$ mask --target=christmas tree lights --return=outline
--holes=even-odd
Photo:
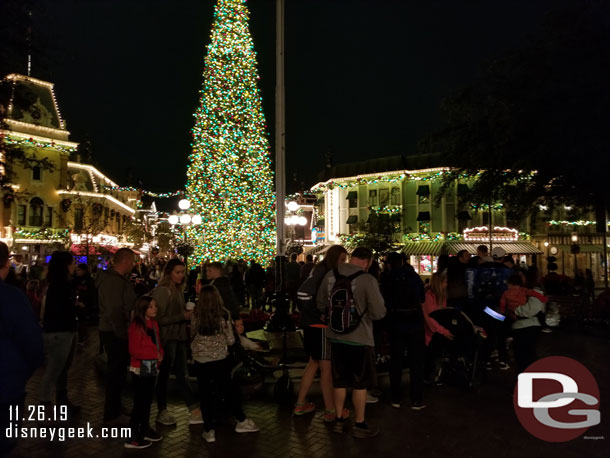
[[[270,165],[270,150],[257,80],[256,57],[248,27],[249,14],[245,0],[218,0],[204,69],[200,105],[194,115],[193,140],[187,175],[187,195],[194,211],[202,216],[202,224],[188,229],[189,236],[196,241],[194,257],[198,262],[241,258],[265,263],[274,255],[275,239],[275,217],[273,183],[273,175]]]

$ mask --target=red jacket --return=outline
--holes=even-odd
[[[131,358],[130,367],[139,368],[141,364],[141,360],[149,360],[156,359],[161,360],[163,355],[159,334],[159,328],[156,320],[148,319],[146,321],[147,329],[154,329],[156,334],[159,345],[159,350],[157,353],[157,347],[151,338],[143,328],[134,322],[132,322],[128,329],[129,351]]]
[[[500,300],[499,307],[500,313],[504,314],[507,310],[513,315],[516,308],[525,304],[530,296],[532,296],[544,303],[548,301],[547,297],[533,290],[518,286],[510,287],[503,293],[503,294]]]

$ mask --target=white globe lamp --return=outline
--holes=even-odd
[[[288,210],[292,212],[293,212],[299,209],[300,207],[300,206],[297,202],[293,201],[290,201],[287,205]]]
[[[170,215],[168,219],[169,224],[174,225],[178,224],[179,220],[179,217],[176,215]]]
[[[191,221],[191,216],[188,214],[185,214],[181,215],[179,220],[181,225],[188,225]]]
[[[186,199],[181,199],[178,204],[179,208],[184,211],[189,209],[190,207],[190,201]]]
[[[201,216],[196,214],[197,215],[193,215],[191,219],[191,223],[194,225],[198,225],[202,223],[202,219]]]

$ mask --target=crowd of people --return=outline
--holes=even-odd
[[[214,443],[217,425],[226,407],[236,419],[236,433],[253,433],[260,429],[243,411],[240,390],[231,374],[235,364],[234,347],[260,351],[260,346],[243,336],[242,312],[271,307],[271,295],[276,289],[273,261],[266,270],[255,261],[211,262],[187,272],[184,262],[176,258],[147,265],[137,260],[133,251],[122,247],[114,255],[110,268],[90,274],[87,264],[77,264],[70,252],[54,251],[47,266],[37,261],[28,271],[16,260],[10,261],[7,246],[0,242],[0,345],[7,350],[0,360],[0,371],[11,366],[13,376],[2,379],[0,407],[24,403],[26,380],[46,360],[37,399],[44,405],[60,404],[77,414],[80,408],[69,399],[68,375],[77,344],[87,337],[80,323],[95,315],[101,344],[107,358],[105,388],[104,423],[110,425],[130,424],[132,435],[124,445],[128,448],[146,448],[163,437],[150,425],[151,406],[155,397],[158,412],[155,423],[172,426],[177,423],[166,407],[170,373],[175,375],[175,386],[190,413],[189,424],[203,424],[203,440]],[[410,408],[417,411],[425,408],[425,384],[440,383],[441,357],[451,353],[452,330],[436,321],[435,312],[448,308],[462,313],[471,324],[486,370],[508,370],[507,341],[512,340],[518,373],[536,360],[536,339],[544,323],[545,297],[536,267],[521,268],[499,247],[491,252],[482,244],[473,258],[467,251],[439,258],[437,270],[425,284],[402,253],[390,253],[376,261],[370,248],[358,247],[349,255],[343,246],[330,246],[323,260],[316,263],[310,255],[300,264],[294,254],[284,267],[285,290],[293,312],[299,313],[305,351],[308,359],[292,414],[299,416],[316,411],[316,406],[306,399],[318,370],[324,407],[323,418],[337,432],[348,431],[357,438],[375,437],[379,429],[365,419],[366,403],[379,401],[373,394],[378,389],[376,363],[384,352],[389,358],[390,398],[392,407],[399,409],[403,403],[402,384],[405,350],[408,354]],[[133,378],[134,404],[129,418],[121,399],[128,374]],[[188,376],[189,352],[197,380],[197,390],[191,386]],[[353,413],[345,405],[349,388]]]

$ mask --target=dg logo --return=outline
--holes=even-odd
[[[537,438],[550,442],[565,442],[577,438],[593,426],[597,425],[601,422],[599,389],[595,379],[586,367],[571,358],[563,357],[548,357],[535,362],[519,375],[514,394],[514,406],[517,417],[524,428]]]

